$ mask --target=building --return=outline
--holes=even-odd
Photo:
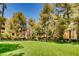
[[[1,33],[4,33],[5,31],[5,23],[4,21],[1,25]]]
[[[71,21],[71,22],[67,29],[64,30],[64,36],[63,34],[64,39],[68,39],[75,40],[79,39],[78,36],[79,34],[77,32],[77,22],[75,21]]]
[[[20,38],[26,38],[27,39],[30,34],[30,29],[25,30],[27,31],[22,31],[22,27],[21,24],[18,23],[15,27],[19,27],[16,29],[18,29],[17,33],[15,29],[11,29],[10,26],[12,24],[11,20],[7,20],[1,24],[1,38],[13,38],[11,39]]]

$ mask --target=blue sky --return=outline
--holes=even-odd
[[[12,17],[13,13],[16,12],[22,12],[27,18],[28,20],[31,16],[32,17],[36,20],[39,19],[39,15],[41,10],[42,10],[43,4],[37,3],[9,3],[11,4],[7,4],[7,10],[6,8],[4,16],[8,18]],[[1,5],[0,8],[1,10]]]

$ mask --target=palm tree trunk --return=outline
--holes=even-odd
[[[4,17],[4,10],[5,6],[4,8],[4,2],[2,5],[2,17]]]

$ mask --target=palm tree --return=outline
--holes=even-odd
[[[1,3],[0,5],[2,5],[2,11],[1,12],[3,18],[4,16],[4,12],[7,7],[5,3]]]

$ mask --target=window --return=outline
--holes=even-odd
[[[11,34],[14,35],[14,33]]]
[[[3,26],[1,29],[5,30],[5,28]]]

